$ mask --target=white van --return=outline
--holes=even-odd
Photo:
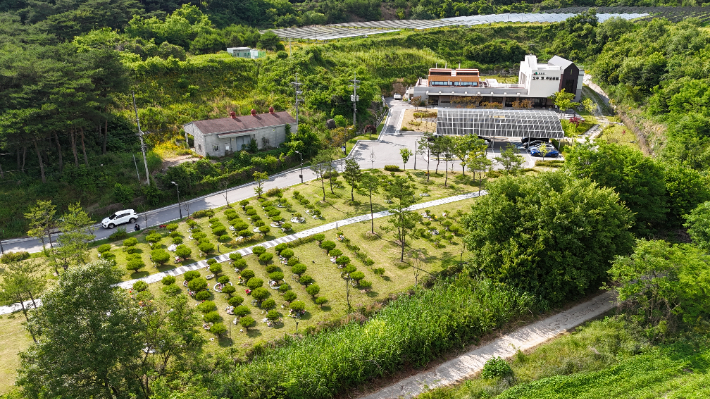
[[[402,100],[402,95],[398,94],[394,94],[393,98],[395,99],[393,100]]]

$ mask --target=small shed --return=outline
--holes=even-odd
[[[246,148],[253,139],[259,149],[277,147],[286,140],[286,125],[289,125],[290,131],[295,133],[297,129],[296,121],[287,111],[275,112],[271,106],[268,113],[258,114],[252,109],[251,114],[246,116],[237,116],[235,112],[230,112],[230,117],[190,122],[184,125],[185,134],[194,137],[194,151],[200,155],[205,156],[221,157]]]

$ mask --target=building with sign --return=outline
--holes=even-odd
[[[584,71],[579,69],[574,63],[561,57],[555,56],[546,63],[538,63],[536,55],[527,55],[520,65],[518,84],[503,84],[494,79],[481,80],[479,71],[475,69],[431,68],[426,79],[420,78],[414,86],[407,89],[406,97],[410,99],[418,97],[422,100],[435,105],[445,105],[459,101],[463,96],[471,102],[480,104],[485,102],[503,104],[504,107],[512,107],[515,102],[528,104],[533,107],[553,107],[553,102],[549,97],[562,89],[575,94],[575,101],[581,100]]]
[[[264,57],[266,53],[265,51],[260,51],[256,49],[252,49],[248,47],[234,47],[230,48],[227,48],[227,52],[234,57],[241,58],[245,58],[256,59]]]
[[[275,112],[271,106],[268,113],[258,114],[253,109],[250,115],[244,116],[237,116],[235,112],[230,112],[230,117],[190,122],[184,125],[186,140],[188,135],[192,136],[194,140],[194,150],[198,155],[221,157],[233,152],[242,150],[254,141],[259,149],[277,147],[286,140],[286,131],[296,132],[297,128],[296,121],[288,112]]]

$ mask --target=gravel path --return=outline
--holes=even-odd
[[[485,345],[472,350],[456,358],[446,362],[431,370],[425,371],[395,383],[366,396],[361,396],[360,399],[378,399],[411,398],[432,389],[457,383],[472,376],[482,370],[483,366],[488,359],[498,356],[504,358],[509,358],[515,354],[518,349],[522,351],[532,348],[553,338],[589,320],[599,316],[614,307],[614,296],[610,293],[604,293],[589,301],[505,335]]]

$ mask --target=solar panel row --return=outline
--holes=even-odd
[[[563,21],[578,14],[575,13],[512,13],[508,14],[481,15],[447,18],[436,20],[399,20],[356,22],[298,28],[289,28],[273,30],[279,37],[286,38],[320,40],[329,40],[341,38],[365,36],[398,31],[400,29],[427,29],[451,26],[470,26],[483,24],[509,22],[530,23],[554,23]],[[597,14],[598,19],[602,22],[613,17],[618,17],[630,20],[647,16],[647,13],[610,13],[608,14]]]
[[[533,110],[509,110],[487,109],[439,109],[437,119],[437,134],[446,135],[466,135],[471,134],[483,137],[529,137],[564,138],[564,133],[558,115],[553,111]]]

